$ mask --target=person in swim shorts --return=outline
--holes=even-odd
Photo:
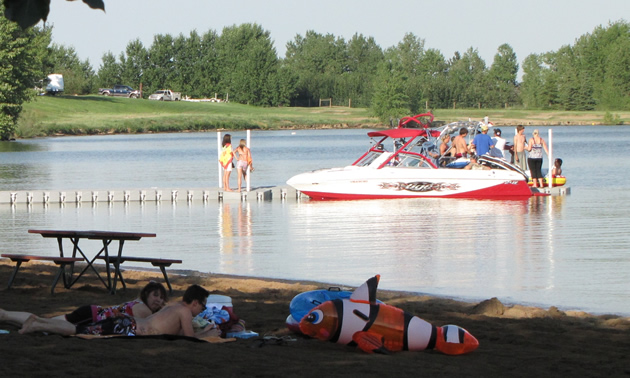
[[[136,322],[134,318],[128,315],[122,315],[117,317],[109,318],[104,319],[98,322],[86,325],[77,325],[75,329],[76,334],[101,335],[101,336],[112,335],[136,336]]]
[[[237,157],[237,161],[236,165],[237,171],[237,175],[238,191],[242,190],[241,189],[242,179],[246,179],[247,171],[247,167],[250,166],[250,171],[254,171],[254,168],[252,164],[251,151],[246,145],[246,140],[241,138],[239,145],[235,150]]]

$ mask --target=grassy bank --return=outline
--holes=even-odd
[[[243,129],[317,128],[330,127],[387,127],[371,116],[368,110],[342,107],[324,108],[265,108],[229,103],[164,102],[99,96],[63,96],[51,97],[43,96],[25,105],[16,134],[22,138],[62,134],[67,135],[118,133],[171,132],[190,130]],[[451,109],[434,111],[437,120],[448,122],[471,118],[479,120],[488,115],[495,125],[573,125],[610,124],[630,121],[630,112],[618,112],[613,114],[604,112],[581,112],[506,110]]]

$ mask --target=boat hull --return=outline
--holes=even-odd
[[[316,200],[390,199],[399,198],[464,198],[497,199],[526,198],[533,195],[523,176],[515,172],[495,169],[487,170],[389,168],[375,169],[367,167],[348,166],[350,167],[327,169],[299,174],[288,180],[287,184]]]

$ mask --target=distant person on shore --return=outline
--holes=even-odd
[[[480,128],[481,128],[481,133],[477,134],[473,140],[472,145],[475,151],[476,151],[476,155],[481,156],[489,153],[494,146],[494,143],[491,137],[487,135],[489,128],[487,124],[482,124]]]
[[[523,125],[517,125],[517,133],[514,138],[514,142],[513,147],[515,163],[516,165],[525,171],[527,170],[527,165],[525,149],[526,145],[526,138],[524,134],[525,129]]]
[[[467,157],[469,151],[468,146],[466,142],[466,137],[468,134],[467,128],[463,127],[459,129],[459,135],[454,138],[452,143],[451,154],[457,158],[463,157]]]
[[[220,163],[223,168],[223,178],[222,182],[224,191],[233,191],[230,189],[229,180],[230,176],[233,166],[233,160],[234,154],[232,150],[231,141],[231,134],[225,134],[223,138],[222,144],[222,148],[219,159]]]
[[[548,151],[546,143],[539,135],[538,129],[534,129],[532,138],[529,141],[527,148],[529,153],[528,162],[533,183],[533,187],[538,187],[542,188],[544,185],[542,172],[543,156],[543,150],[548,156]]]
[[[235,152],[237,156],[237,161],[236,165],[238,178],[237,180],[238,184],[238,191],[242,190],[241,189],[242,179],[246,180],[247,170],[248,165],[251,172],[255,171],[252,162],[251,151],[246,145],[246,140],[241,138],[239,145],[236,149]]]
[[[562,169],[561,167],[563,162],[562,159],[558,158],[554,160],[554,166],[552,169],[552,177],[557,176],[561,176],[562,174]]]
[[[96,305],[90,305],[82,306],[70,313],[52,318],[75,325],[93,323],[112,317],[116,317],[125,314],[137,318],[145,318],[162,309],[168,299],[166,291],[162,284],[151,280],[140,292],[140,298],[120,305],[108,307],[104,307]],[[5,322],[19,326],[22,326],[33,314],[28,312],[14,311],[7,311],[0,309],[0,322]]]
[[[206,302],[209,292],[199,285],[192,285],[185,292],[182,301],[168,306],[146,318],[136,318],[126,315],[107,319],[94,323],[76,326],[64,320],[43,318],[33,315],[25,322],[19,333],[24,334],[36,332],[46,332],[64,335],[71,335],[80,334],[105,336],[110,335],[138,336],[149,335],[177,335],[202,338],[210,336],[219,336],[221,331],[216,328],[206,327],[198,332],[194,333],[192,319],[206,308]]]

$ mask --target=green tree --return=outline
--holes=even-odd
[[[523,62],[523,80],[521,86],[521,98],[523,103],[526,108],[537,109],[544,107],[543,94],[543,90],[545,82],[545,69],[542,65],[542,55],[536,54],[529,54]]]
[[[42,71],[44,65],[42,49],[51,42],[46,37],[46,32],[36,28],[23,30],[16,24],[0,17],[0,140],[7,140],[11,138],[14,132],[17,120],[22,108],[23,103],[32,99],[35,95],[34,87],[42,80],[45,75]]]
[[[461,57],[458,53],[451,59],[448,70],[448,80],[449,104],[441,104],[445,107],[454,105],[461,108],[472,107],[477,107],[481,104],[485,103],[487,93],[486,80],[487,70],[484,62],[479,55],[478,51],[470,47]]]
[[[417,113],[424,108],[424,103],[422,103],[423,95],[422,90],[423,86],[421,72],[421,68],[423,61],[425,41],[411,33],[406,33],[401,42],[395,47],[388,51],[388,54],[393,61],[394,65],[399,71],[404,83],[403,92],[409,103],[409,111],[412,113]]]
[[[369,107],[371,98],[374,78],[375,78],[378,65],[383,59],[383,52],[372,37],[368,38],[359,34],[355,34],[346,44],[345,62],[338,80],[336,80],[336,87],[333,97],[342,100],[351,100],[353,106],[362,107]]]
[[[117,61],[115,56],[110,52],[106,52],[102,58],[102,62],[97,75],[97,83],[98,87],[103,88],[108,88],[114,85],[122,82],[122,69],[120,65]]]
[[[146,71],[149,65],[149,54],[140,40],[136,39],[128,43],[125,52],[127,53],[121,53],[119,58],[121,69],[121,82],[116,84],[122,84],[131,86],[135,89],[139,89],[141,84],[144,84]],[[143,92],[149,92],[143,86]]]
[[[372,115],[385,122],[393,118],[400,118],[410,114],[410,100],[408,96],[405,92],[406,84],[406,75],[401,66],[401,62],[398,58],[398,54],[391,49],[386,52],[384,61],[379,64],[375,81],[375,87],[370,110]]]
[[[320,98],[334,98],[336,83],[345,68],[347,69],[346,45],[343,38],[337,38],[331,34],[323,35],[309,29],[304,36],[297,35],[293,41],[287,43],[287,48],[284,65],[297,77],[296,89],[297,95],[291,105],[304,106],[313,106],[318,104]]]
[[[518,98],[516,90],[517,88],[517,75],[519,67],[516,55],[509,44],[502,44],[498,49],[494,57],[493,63],[488,72],[487,79],[488,86],[487,87],[488,93],[487,100],[490,106],[495,107],[502,107],[506,104],[512,104],[516,103]]]
[[[278,59],[270,37],[270,33],[257,24],[243,24],[239,26],[226,27],[217,41],[217,53],[220,76],[219,87],[229,94],[231,101],[254,105],[272,105],[278,67]]]

